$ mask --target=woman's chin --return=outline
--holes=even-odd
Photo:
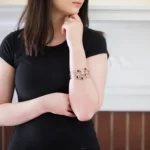
[[[74,9],[73,11],[73,9],[70,11],[68,11],[68,15],[78,14],[79,13],[79,9]]]

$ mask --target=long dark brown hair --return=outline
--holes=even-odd
[[[21,35],[25,48],[26,54],[31,55],[33,55],[33,53],[37,56],[39,52],[43,54],[43,50],[44,46],[51,42],[54,36],[54,31],[52,23],[52,0],[28,0],[27,4],[24,9],[21,15],[17,25],[17,29],[19,30],[22,23],[24,23],[23,31]],[[87,26],[89,26],[88,11],[88,0],[85,0],[79,12],[79,15],[82,21],[84,27]]]

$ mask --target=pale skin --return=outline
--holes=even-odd
[[[87,68],[90,70],[91,78],[86,79],[82,80],[71,79],[69,85],[69,94],[59,93],[55,93],[44,95],[28,101],[16,103],[11,103],[12,98],[14,89],[14,81],[15,69],[0,58],[0,112],[0,126],[12,126],[24,123],[37,117],[44,113],[49,112],[56,114],[63,115],[69,117],[76,117],[80,121],[85,121],[90,120],[93,116],[101,107],[103,103],[104,95],[104,90],[106,81],[108,65],[107,54],[101,54],[90,57],[86,59],[82,41],[83,26],[78,14],[80,8],[72,5],[69,0],[55,0],[54,3],[53,13],[53,17],[58,19],[53,19],[54,29],[54,38],[52,42],[47,45],[57,45],[61,43],[66,39],[69,47],[70,55],[70,71],[77,69]],[[79,0],[83,4],[84,0]],[[67,5],[68,4],[67,8],[63,8]],[[69,112],[73,110],[73,113]]]

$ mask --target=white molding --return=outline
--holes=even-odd
[[[119,6],[96,6],[92,5],[94,6],[90,6],[89,16],[90,16],[91,21],[150,21],[150,6]]]
[[[122,10],[120,11],[125,10],[132,10],[135,11],[133,10],[145,11],[146,10],[150,10],[150,4],[149,6],[143,5],[144,6],[138,5],[91,5],[88,7],[92,10]]]
[[[132,85],[127,86],[123,86],[119,85],[121,86],[113,86],[109,87],[111,86],[106,86],[105,94],[109,96],[112,96],[110,95],[115,96],[113,95],[117,96],[115,95],[121,96],[125,96],[123,95],[131,96],[129,95],[134,96],[138,96],[136,97],[141,96],[150,96],[150,86],[130,86]]]
[[[120,112],[124,111],[129,112],[127,111],[134,112],[150,112],[150,95],[125,95],[127,94],[123,95],[119,95],[115,94],[117,95],[105,96],[105,98],[104,103],[101,109],[99,110],[102,111]]]
[[[104,5],[106,6],[101,6],[91,5],[89,8],[89,15],[90,21],[150,21],[150,6],[110,6]],[[0,8],[0,19],[3,18],[3,22],[0,23],[0,26],[4,25],[9,25],[16,24],[16,22],[18,18],[24,7],[23,5],[1,5]],[[4,15],[5,13],[5,17]]]

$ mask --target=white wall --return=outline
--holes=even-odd
[[[150,0],[90,0],[90,4],[106,5],[150,5]],[[27,0],[12,0],[14,1],[10,0],[0,0],[0,4],[5,4],[18,5],[22,5],[26,4]]]
[[[94,4],[105,5],[150,5],[150,0],[92,0],[90,1],[92,5],[93,2]]]
[[[106,7],[90,7],[90,27],[99,30],[103,30],[106,34],[108,49],[110,53],[109,68],[108,78],[106,87],[104,104],[102,110],[107,111],[150,111],[150,71],[149,67],[150,61],[150,15],[150,7],[116,7],[108,6]],[[24,7],[16,6],[12,7],[0,6],[0,42],[4,36],[14,29],[17,20],[23,8]]]

